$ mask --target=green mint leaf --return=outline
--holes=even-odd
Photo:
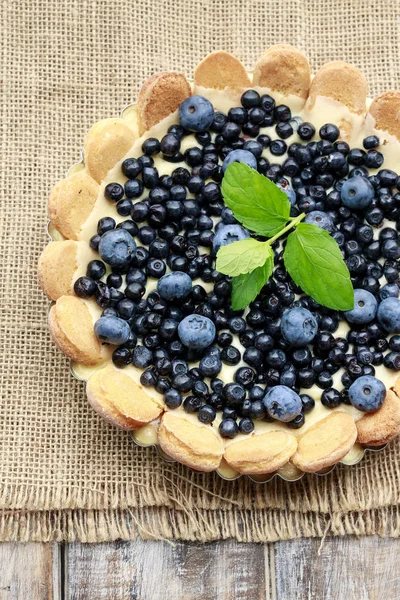
[[[348,269],[344,261],[338,245],[328,232],[314,225],[302,223],[288,236],[284,253],[284,263],[288,272],[297,285],[307,294],[316,300],[319,304],[335,310],[351,310],[354,305],[354,291],[352,286]]]
[[[226,204],[233,212],[237,220],[254,232],[265,237],[271,237],[278,233],[285,225],[289,219],[290,213],[290,203],[286,194],[267,178],[243,163],[231,163],[226,170],[222,183],[222,193]]]
[[[224,274],[234,277],[239,275],[248,273],[263,265],[269,257],[273,255],[272,249],[268,243],[264,242],[260,242],[252,238],[244,239],[221,247],[217,253],[216,270]]]
[[[240,310],[246,308],[257,296],[273,272],[274,261],[272,253],[263,266],[260,266],[249,273],[240,275],[232,279],[232,289],[231,302],[233,310]]]

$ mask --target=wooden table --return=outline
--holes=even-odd
[[[97,544],[0,544],[0,600],[179,600],[398,600],[400,596],[400,570],[398,566],[400,540],[366,537],[358,539],[348,537],[321,539],[307,539],[271,544],[240,544],[232,540],[207,544],[140,541]]]

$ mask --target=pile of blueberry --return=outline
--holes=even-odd
[[[339,140],[339,129],[328,123],[317,134],[313,125],[292,117],[289,107],[276,104],[273,98],[250,89],[242,95],[241,106],[229,109],[228,115],[215,111],[209,101],[196,95],[183,102],[179,111],[180,125],[172,125],[163,139],[148,138],[142,145],[143,156],[126,159],[121,166],[126,184],[110,183],[105,189],[105,196],[125,220],[117,225],[112,217],[101,218],[90,244],[102,259],[89,262],[87,276],[76,280],[75,291],[79,297],[93,297],[104,310],[94,329],[100,341],[117,346],[112,359],[119,368],[131,363],[142,370],[141,384],[155,387],[171,410],[182,405],[187,413],[196,413],[202,423],[213,423],[217,411],[222,411],[220,434],[227,438],[254,430],[254,419],[285,421],[289,427],[298,428],[304,424],[304,414],[313,409],[314,400],[303,391],[315,384],[321,389],[321,401],[327,408],[351,403],[366,411],[378,408],[384,397],[384,385],[374,377],[376,366],[383,364],[390,369],[400,370],[400,334],[388,338],[388,333],[400,333],[399,267],[400,179],[392,170],[383,169],[371,176],[368,169],[380,169],[383,160],[377,136],[365,137],[362,150]],[[247,311],[233,311],[230,304],[231,279],[215,270],[215,254],[220,246],[250,236],[224,204],[220,186],[226,166],[234,160],[247,163],[285,190],[291,203],[291,216],[306,212],[306,220],[331,232],[346,259],[355,292],[355,308],[344,314],[320,306],[297,287],[286,272],[277,242],[273,275]],[[156,154],[171,163],[171,174],[159,176],[153,158]],[[219,379],[223,365],[237,366],[233,382]],[[343,318],[351,325],[346,338],[334,334]],[[332,376],[342,368],[343,391],[334,389]],[[272,156],[284,156],[282,164],[274,164],[262,155],[267,147]],[[181,152],[182,139],[194,134],[193,145]],[[146,294],[148,278],[158,279],[156,289]],[[299,143],[286,142],[297,131]],[[112,271],[106,276],[106,264]]]

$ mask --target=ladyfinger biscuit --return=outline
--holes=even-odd
[[[294,95],[306,99],[310,88],[311,76],[309,64],[307,59],[304,54],[297,49],[289,45],[281,44],[270,47],[258,60],[255,66],[253,76],[253,85],[267,88],[273,92],[278,92],[284,95]]]
[[[54,226],[65,238],[75,240],[77,239],[84,223],[90,214],[97,198],[99,191],[99,186],[97,182],[84,171],[80,171],[58,182],[54,187],[50,195],[48,202],[48,212],[50,220]]]
[[[207,88],[222,90],[226,88],[237,90],[249,88],[251,84],[248,73],[240,60],[231,54],[223,51],[216,51],[211,53],[201,61],[194,71],[194,81],[195,85]]]
[[[295,437],[289,433],[277,430],[256,435],[228,445],[225,450],[225,459],[228,464],[242,474],[249,474],[253,475],[271,473],[275,471],[287,463],[296,451],[297,447],[297,442]]]
[[[298,448],[292,459],[293,464],[304,472],[315,472],[335,464],[349,452],[357,438],[357,429],[353,417],[346,413],[337,411],[317,422],[297,438],[298,444]]]
[[[367,84],[366,80],[363,74],[354,66],[342,61],[334,61],[324,65],[316,74],[312,81],[306,106],[309,111],[314,107],[317,96],[329,97],[346,106],[352,112],[358,114],[363,114],[366,110]]]
[[[81,363],[85,365],[93,365],[100,362],[101,358],[101,346],[94,332],[93,321],[88,308],[84,301],[74,296],[61,296],[49,311],[49,324],[50,332],[58,348],[66,355],[73,360]]]
[[[162,72],[155,74],[144,83],[139,93],[137,104],[138,104],[139,135],[141,135],[166,117],[170,114],[177,110],[179,106],[185,99],[191,95],[191,90],[190,85],[183,74],[172,72]]]
[[[387,132],[396,137],[400,141],[400,91],[389,91],[383,93],[373,100],[369,110],[375,121],[375,125],[376,129]]]
[[[400,377],[396,383],[394,390],[389,390],[386,395],[383,405],[379,410],[373,413],[367,413],[357,422],[358,442],[364,445],[373,446],[380,446],[390,441],[400,433],[400,399],[398,395],[400,392]]]
[[[38,266],[38,277],[42,289],[49,299],[55,301],[63,295],[70,295],[73,290],[73,278],[77,268],[77,259],[78,243],[69,239],[64,241],[53,241],[44,249],[39,259]]]
[[[217,432],[210,426],[201,425],[176,415],[172,412],[166,412],[162,417],[159,432],[159,442],[161,447],[164,452],[179,462],[196,470],[205,472],[215,470],[219,465],[224,452],[223,443]]]
[[[87,171],[93,179],[99,183],[104,180],[107,174],[115,165],[118,161],[124,157],[133,144],[135,137],[134,133],[123,118],[119,118],[101,120],[93,126],[87,134],[84,143],[84,160]]]
[[[140,385],[122,371],[109,364],[105,367],[94,372],[89,379],[87,385],[87,397],[93,408],[104,418],[114,425],[126,430],[137,429],[158,418],[162,411],[164,406],[161,395],[151,395]]]

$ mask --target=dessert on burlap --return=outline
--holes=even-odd
[[[266,7],[259,7],[251,28],[252,46],[247,41],[251,33],[245,21],[233,49],[231,33],[220,27],[226,10],[231,17],[240,7],[231,2],[229,8],[211,2],[197,50],[176,56],[176,50],[164,43],[165,52],[155,59],[152,53],[155,46],[127,35],[129,28],[117,31],[118,16],[123,11],[128,25],[134,14],[118,2],[100,7],[94,16],[86,6],[80,14],[72,14],[68,5],[62,8],[67,18],[60,24],[60,5],[49,8],[45,30],[36,5],[13,6],[3,14],[3,89],[5,93],[3,128],[7,126],[8,147],[3,160],[3,177],[24,160],[33,186],[26,188],[20,175],[7,180],[7,189],[15,190],[14,196],[24,198],[23,209],[5,202],[3,260],[15,267],[3,278],[6,318],[14,326],[12,339],[6,327],[2,344],[6,365],[3,401],[3,442],[2,539],[112,539],[119,536],[129,538],[138,528],[142,534],[203,540],[234,536],[244,540],[261,540],[323,534],[329,523],[334,534],[384,532],[396,536],[398,522],[396,504],[397,444],[348,471],[345,466],[321,480],[308,477],[290,487],[276,480],[260,488],[243,479],[227,484],[213,476],[198,476],[183,467],[160,462],[152,452],[134,448],[129,435],[108,426],[89,411],[79,383],[73,381],[58,353],[51,346],[45,324],[47,310],[34,277],[37,258],[44,245],[45,198],[50,180],[56,180],[77,156],[83,122],[87,128],[98,119],[118,112],[122,95],[127,103],[137,95],[138,87],[153,67],[159,70],[182,69],[189,75],[218,38],[219,46],[232,50],[250,67],[267,39],[272,42],[285,38],[306,49],[313,67],[332,59],[337,27],[328,28],[330,43],[311,47],[306,32],[308,24],[325,26],[330,19],[339,25],[341,42],[346,41],[346,59],[362,68],[375,94],[398,84],[393,69],[384,70],[352,42],[355,24],[362,27],[364,44],[373,44],[375,53],[393,66],[396,45],[399,35],[387,3],[374,16],[355,4],[333,14],[312,2],[301,8],[291,4],[292,22],[271,26]],[[159,4],[149,3],[144,14],[136,11],[134,28],[159,44],[163,34],[155,25]],[[175,13],[178,2],[164,7],[164,17],[169,21],[168,37],[178,34]],[[59,32],[64,27],[64,35],[51,58],[48,32]],[[193,8],[186,3],[180,7],[179,37],[184,36],[182,26]],[[104,43],[105,22],[114,39],[113,50]],[[132,67],[132,52],[143,59]],[[32,134],[20,138],[21,126]],[[43,131],[52,130],[52,136],[43,137]],[[15,23],[21,23],[21,31],[16,30]],[[90,32],[84,25],[90,19]],[[120,74],[110,79],[110,72]]]
[[[154,73],[141,87],[137,107],[126,108],[121,119],[104,119],[91,128],[84,141],[84,160],[53,188],[49,200],[50,232],[57,238],[44,249],[37,267],[42,288],[54,303],[49,314],[49,327],[55,343],[71,360],[74,374],[87,382],[87,398],[95,410],[112,424],[133,433],[136,441],[143,446],[159,445],[164,454],[198,471],[216,471],[224,478],[233,479],[244,473],[265,481],[275,473],[291,481],[305,472],[324,472],[341,460],[349,466],[360,461],[365,447],[380,447],[400,432],[400,382],[397,378],[400,323],[396,260],[400,255],[396,225],[399,210],[387,189],[396,189],[398,175],[393,171],[400,153],[400,125],[393,117],[400,109],[400,95],[392,91],[378,96],[367,110],[367,83],[360,70],[342,61],[326,63],[312,79],[307,58],[296,48],[283,44],[270,47],[258,60],[251,76],[236,57],[220,50],[209,54],[195,69],[192,87],[182,74],[171,72]],[[230,262],[233,248],[250,236],[240,223],[267,239],[280,234],[267,220],[263,230],[252,224],[255,211],[264,200],[266,209],[277,192],[284,226],[290,218],[306,222],[303,236],[311,230],[318,253],[327,252],[330,274],[338,267],[339,286],[323,272],[321,289],[302,287],[299,261],[291,271],[287,257],[293,234],[288,236],[283,260],[272,270],[275,282],[266,288],[268,276],[245,302],[235,292],[235,272],[223,270],[222,245]],[[230,180],[236,195],[235,161],[248,166],[238,171],[247,183],[238,213],[230,199]],[[383,266],[369,261],[375,279],[364,279],[359,263],[380,258]],[[241,212],[254,176],[258,191],[245,214]],[[266,245],[253,240],[259,253]],[[339,244],[346,258],[348,269],[339,251]],[[348,284],[349,299],[342,294]],[[307,276],[314,263],[305,266]]]

